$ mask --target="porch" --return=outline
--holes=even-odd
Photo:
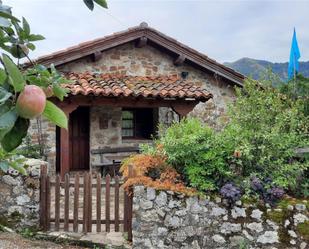
[[[69,96],[62,102],[55,100],[53,101],[65,112],[69,119],[69,130],[61,129],[56,130],[56,171],[63,177],[67,172],[90,170],[95,171],[98,165],[116,164],[132,153],[128,148],[137,147],[142,143],[149,143],[156,136],[158,124],[178,120],[187,115],[201,101],[206,101],[213,96],[201,86],[197,86],[176,76],[166,77],[139,77],[120,75],[96,75],[87,73],[73,74],[66,76],[75,83],[64,85],[70,92]],[[114,153],[108,153],[110,148],[114,148]],[[95,153],[101,150],[103,153]],[[121,152],[116,150],[122,148]]]

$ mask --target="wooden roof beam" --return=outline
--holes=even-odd
[[[102,57],[103,56],[101,51],[97,51],[93,53],[92,56],[92,61],[94,62],[99,61]]]
[[[185,55],[181,54],[174,60],[174,65],[177,66],[183,65],[184,62],[186,58],[185,59]]]
[[[147,37],[143,36],[141,37],[140,37],[136,43],[136,47],[139,48],[145,47],[147,45],[148,39]]]

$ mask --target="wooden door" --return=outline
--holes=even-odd
[[[69,151],[70,165],[70,171],[83,170],[89,170],[89,132],[90,128],[89,111],[89,107],[79,107],[70,114],[69,129],[69,135],[70,147]]]

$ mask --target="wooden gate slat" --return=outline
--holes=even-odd
[[[115,231],[118,232],[119,230],[119,176],[115,176],[115,201],[114,199],[115,203],[114,211],[115,225]]]
[[[59,231],[60,213],[60,178],[59,173],[56,177],[55,184],[55,230],[58,231]]]
[[[106,183],[106,187],[105,191],[106,191],[105,201],[105,205],[106,211],[105,209],[106,219],[106,232],[110,232],[110,175],[108,174],[105,179]]]
[[[88,212],[87,214],[88,206],[88,186],[89,188],[88,181],[88,174],[86,171],[83,176],[83,189],[84,193],[83,204],[83,232],[86,233],[87,231],[87,222]]]
[[[97,232],[101,232],[101,174],[97,173],[97,183],[96,187],[97,201],[96,199],[97,203],[97,222],[96,226],[97,228]]]
[[[41,167],[40,182],[40,190],[41,188],[40,195],[40,226],[42,227],[43,231],[47,231],[46,220],[46,181],[47,171],[47,167],[46,165],[42,165]]]
[[[126,190],[125,192],[124,190],[124,232],[128,232],[128,209],[129,201],[129,197]]]
[[[51,197],[50,180],[50,176],[47,175],[46,180],[46,229],[49,230],[50,228],[50,218],[51,214],[50,210],[51,204]]]
[[[64,212],[64,231],[68,231],[69,225],[69,183],[70,179],[69,178],[69,174],[66,174],[65,177],[65,195]]]
[[[74,202],[73,219],[73,230],[74,232],[78,232],[78,217],[79,199],[79,181],[80,177],[78,173],[75,175],[74,188]]]
[[[88,232],[92,232],[92,175],[90,172],[88,180],[89,181],[88,184],[89,185],[88,188],[88,210],[87,208],[88,212],[87,229]]]

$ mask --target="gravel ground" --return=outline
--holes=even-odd
[[[20,235],[15,233],[6,233],[0,232],[0,249],[33,249],[31,248],[38,249],[83,249],[83,247],[61,245],[53,243],[54,242],[36,240],[32,240],[24,238]]]

